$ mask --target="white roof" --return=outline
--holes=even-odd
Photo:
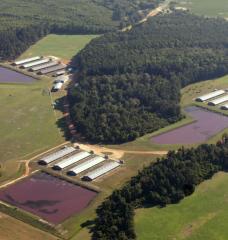
[[[106,164],[105,164],[101,167],[92,171],[82,177],[84,178],[88,178],[92,180],[97,178],[97,177],[101,176],[110,171],[120,166],[121,165],[117,162],[114,161]]]
[[[53,89],[58,90],[62,88],[63,84],[62,82],[58,82],[54,84]]]
[[[23,64],[37,60],[38,60],[42,57],[38,56],[37,56],[35,57],[29,58],[21,60],[15,62],[16,65],[20,65]]]
[[[29,63],[23,65],[24,68],[28,68],[38,65],[46,63],[50,61],[50,59],[44,59],[40,60]]]
[[[212,92],[208,94],[201,96],[195,99],[198,101],[205,101],[218,96],[223,94],[226,92],[223,90],[219,90]]]
[[[74,150],[75,152],[75,148],[73,147],[68,147],[64,148],[58,151],[51,154],[40,159],[40,161],[42,161],[46,163],[47,164],[48,164],[68,154],[73,152]]]
[[[54,61],[52,61],[45,64],[41,64],[43,65],[37,66],[32,68],[33,71],[36,71],[46,68],[53,66],[58,65],[58,62]]]
[[[211,101],[207,104],[212,105],[214,105],[212,106],[217,105],[224,102],[228,101],[228,95],[222,97],[212,100],[214,101]]]
[[[77,153],[69,157],[54,165],[54,168],[63,169],[83,159],[91,155],[90,154],[90,153],[82,151],[82,152]]]
[[[96,165],[106,160],[104,159],[106,158],[104,158],[100,156],[96,156],[91,159],[69,170],[68,173],[70,174],[72,173],[76,175]]]
[[[61,70],[67,67],[66,66],[65,64],[60,64],[52,67],[46,68],[48,69],[41,70],[41,74],[46,74],[57,71]]]

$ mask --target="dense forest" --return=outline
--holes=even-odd
[[[93,41],[74,58],[73,63],[79,70],[80,76],[76,76],[77,86],[71,88],[69,95],[71,104],[71,114],[80,133],[88,139],[95,142],[114,143],[126,142],[144,134],[158,129],[181,118],[180,103],[180,88],[191,83],[221,76],[228,73],[228,22],[224,20],[199,17],[186,13],[177,11],[171,14],[157,16],[127,32],[121,32],[109,33]]]
[[[7,59],[14,58],[39,39],[49,33],[66,34],[84,34],[103,33],[116,30],[124,26],[135,22],[142,17],[152,8],[156,7],[162,0],[116,0],[112,1],[108,0],[44,0],[37,1],[18,0],[0,0],[0,39],[4,39],[0,43],[0,59]],[[11,45],[4,40],[9,38],[13,44]]]
[[[121,190],[115,190],[112,195],[105,200],[97,209],[97,216],[93,230],[93,240],[131,240],[136,238],[134,228],[134,224],[133,220],[135,208],[144,207],[152,207],[157,206],[164,207],[168,204],[177,203],[186,196],[191,195],[194,191],[196,186],[203,181],[212,177],[218,171],[228,171],[228,138],[224,136],[224,139],[216,145],[202,145],[194,149],[188,149],[182,148],[177,151],[178,152],[170,151],[165,159],[158,159],[156,163],[149,166],[140,171],[137,176],[133,177],[130,182],[125,185]]]

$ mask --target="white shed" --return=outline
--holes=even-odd
[[[18,66],[24,64],[31,62],[36,61],[42,58],[40,56],[36,56],[36,57],[29,58],[17,61],[14,62],[14,65]]]
[[[215,106],[217,105],[225,102],[228,101],[228,95],[225,95],[225,96],[218,98],[215,99],[209,102],[208,105]]]
[[[214,91],[210,93],[196,98],[196,101],[201,102],[203,102],[209,100],[213,98],[221,95],[225,93],[225,91],[223,90],[216,90],[218,91]]]
[[[47,58],[44,59],[38,60],[39,61],[34,61],[30,63],[25,64],[21,67],[24,68],[29,68],[40,65],[46,63],[47,63],[51,60]]]

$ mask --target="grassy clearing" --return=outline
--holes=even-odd
[[[0,225],[1,239],[4,240],[10,240],[14,239],[21,240],[32,240],[30,239],[37,240],[57,240],[57,238],[45,232],[43,232],[37,229],[18,220],[2,213],[0,213],[1,224]]]
[[[178,5],[178,6],[187,8],[191,10],[194,13],[202,15],[215,17],[216,16],[227,18],[228,18],[228,7],[227,0],[216,0],[218,1],[212,0],[177,0],[176,2],[180,3]]]
[[[228,208],[227,201],[228,191],[227,187],[228,181],[228,173],[218,173],[210,180],[206,181],[199,186],[193,195],[186,198],[178,204],[170,205],[162,209],[156,208],[142,209],[136,210],[135,224],[137,235],[139,240],[148,240],[152,239],[161,240],[180,240],[184,239],[193,240],[205,240],[203,239],[212,240],[226,240],[228,235],[228,229],[226,226],[228,219],[228,213],[227,215]]]
[[[48,56],[52,55],[60,58],[64,60],[69,60],[74,56],[82,49],[94,38],[98,37],[98,35],[60,35],[50,34],[32,46],[24,53],[20,56],[20,59],[39,55]]]
[[[27,159],[32,156],[57,145],[64,142],[64,138],[57,125],[56,124],[56,117],[53,110],[50,97],[48,93],[48,90],[51,85],[51,79],[42,79],[33,84],[24,85],[18,84],[13,84],[9,85],[5,84],[0,84],[0,100],[1,104],[0,113],[1,124],[0,133],[0,156],[1,172],[0,183],[8,179],[16,177],[21,173],[22,169],[20,160]]]

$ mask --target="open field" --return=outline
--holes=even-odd
[[[216,16],[227,18],[228,18],[228,5],[227,0],[216,0],[218,1],[210,0],[177,0],[176,2],[180,3],[178,5],[178,6],[187,8],[191,10],[194,13],[202,15],[215,17]]]
[[[208,106],[204,103],[197,103],[193,100],[199,96],[207,93],[216,89],[224,89],[228,87],[228,75],[220,78],[212,80],[205,81],[193,84],[190,85],[182,89],[181,93],[182,95],[181,101],[181,105],[182,109],[191,105],[201,106],[205,107],[210,110],[214,110],[223,114],[228,114],[228,111],[221,110],[217,107]],[[177,149],[182,145],[180,144],[168,144],[162,145],[152,143],[151,140],[152,137],[172,130],[186,125],[193,122],[193,120],[185,111],[186,118],[176,123],[163,128],[150,134],[145,135],[135,140],[135,141],[119,145],[114,145],[108,146],[111,148],[127,150],[131,150],[134,149],[140,151],[166,150]],[[210,138],[207,142],[210,143],[214,143],[218,141],[225,132],[227,132],[227,128],[226,130],[220,132],[216,135]],[[198,144],[186,144],[185,147],[193,147]]]
[[[170,205],[162,209],[158,208],[138,209],[136,212],[135,220],[136,232],[139,240],[148,240],[152,239],[161,240],[181,240],[185,239],[192,240],[226,240],[228,235],[227,220],[228,222],[228,208],[227,201],[228,191],[227,187],[228,181],[228,174],[221,172],[217,174],[210,180],[203,182],[196,190],[194,194],[186,198],[178,204]]]
[[[34,45],[30,47],[27,51],[20,56],[20,59],[26,58],[34,56],[41,56],[39,55],[48,56],[55,56],[67,61],[71,59],[74,56],[82,49],[94,38],[98,37],[98,35],[60,35],[50,34],[39,41]]]
[[[0,161],[1,167],[0,171],[2,175],[0,178],[0,183],[8,179],[16,177],[22,174],[23,169],[21,160],[27,159],[39,153],[57,145],[65,141],[63,134],[58,128],[56,124],[56,117],[53,110],[50,97],[48,91],[51,85],[51,80],[45,77],[43,80],[39,80],[31,84],[0,84],[0,100],[1,104],[0,113],[1,122],[0,135],[1,135],[0,142]]]
[[[2,213],[0,213],[0,218],[1,222],[0,226],[1,240],[32,240],[30,239],[37,240],[57,240],[57,237],[55,237],[49,234],[24,223],[14,218],[9,216]]]

